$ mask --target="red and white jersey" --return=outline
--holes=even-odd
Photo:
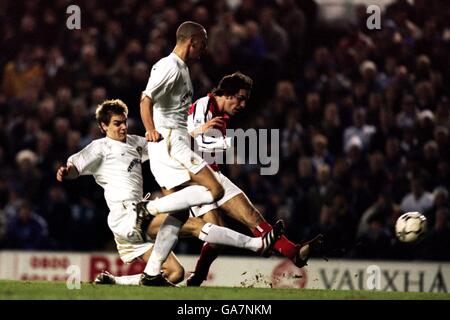
[[[221,117],[224,121],[224,125],[220,127],[216,127],[196,136],[195,139],[200,151],[210,153],[213,155],[218,152],[222,152],[231,146],[231,138],[226,137],[226,127],[230,117],[226,114],[219,111],[216,99],[213,94],[208,94],[208,95],[199,99],[191,105],[188,115],[188,131],[191,133],[197,128],[203,125],[215,117]],[[219,166],[215,163],[209,165],[215,171],[219,171]]]

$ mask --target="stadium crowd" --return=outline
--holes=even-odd
[[[333,257],[384,259],[417,259],[450,260],[450,218],[449,207],[450,171],[450,24],[446,1],[394,1],[382,14],[381,29],[368,30],[366,6],[358,5],[351,21],[330,24],[319,19],[319,7],[313,0],[243,1],[230,8],[226,1],[156,0],[77,1],[81,11],[81,30],[69,30],[66,26],[68,1],[21,1],[3,0],[0,7],[0,249],[102,250],[114,248],[113,238],[106,224],[107,208],[100,188],[89,177],[59,185],[55,178],[56,169],[70,156],[101,135],[94,118],[95,106],[108,98],[121,98],[130,108],[129,133],[144,134],[139,114],[139,98],[147,82],[151,65],[171,51],[176,27],[186,19],[203,24],[208,32],[208,53],[206,58],[190,67],[195,99],[203,96],[225,75],[239,70],[255,79],[249,107],[232,124],[233,128],[280,129],[280,171],[274,176],[261,176],[256,165],[228,165],[222,169],[251,199],[270,223],[284,218],[289,238],[299,241],[320,232],[325,235]],[[426,240],[414,246],[399,243],[394,236],[394,223],[400,213],[420,210],[429,220]],[[145,192],[158,189],[148,167],[144,164]],[[189,243],[178,251],[197,253],[198,244]]]

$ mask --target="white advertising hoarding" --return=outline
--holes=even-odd
[[[310,260],[309,266],[300,269],[296,267],[288,260],[279,258],[239,257],[221,256],[213,264],[205,286],[300,288],[346,290],[366,290],[428,292],[448,292],[450,283],[450,263],[408,261],[404,262],[346,260],[331,260],[327,262],[320,260]],[[0,251],[0,279],[65,281],[69,275],[69,266],[79,266],[81,282],[91,282],[101,270],[107,270],[116,275],[128,275],[142,272],[145,265],[142,261],[125,266],[116,253],[89,253],[39,252]],[[198,256],[180,255],[179,258],[185,268],[187,276],[193,270]]]

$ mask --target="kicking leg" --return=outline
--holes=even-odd
[[[197,218],[190,217],[183,225],[180,230],[179,237],[196,237],[205,242],[210,246],[221,246],[225,245],[250,250],[261,254],[262,252],[268,250],[267,245],[273,245],[276,240],[272,240],[273,243],[264,243],[263,238],[259,237],[251,237],[237,232],[228,228],[211,223],[212,222],[223,224],[221,221],[211,214],[206,222],[201,218]],[[166,214],[161,214],[153,218],[148,227],[147,232],[151,238],[155,238],[157,236],[163,222],[168,215]],[[279,229],[274,233],[274,237],[279,237],[282,232],[281,228],[277,228]]]
[[[224,203],[219,207],[223,210],[231,217],[247,226],[251,230],[254,235],[259,237],[272,230],[272,226],[268,223],[250,201],[244,193],[240,193]],[[292,242],[283,235],[277,240],[273,248],[282,255],[287,257],[292,260],[294,260],[299,252],[299,248]]]
[[[154,215],[161,213],[169,213],[182,210],[185,210],[193,206],[211,203],[220,199],[224,193],[223,187],[219,183],[209,167],[205,165],[198,173],[194,174],[190,172],[191,182],[190,180],[189,185],[177,191],[173,191],[161,198],[149,201],[145,204],[145,208],[149,214]]]

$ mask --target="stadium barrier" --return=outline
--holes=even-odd
[[[257,287],[298,288],[348,290],[368,290],[418,292],[447,292],[450,284],[450,263],[409,261],[405,262],[354,260],[331,260],[327,262],[320,260],[310,260],[309,266],[299,269],[286,259],[275,258],[263,259],[256,257],[241,257],[221,256],[213,265],[206,286]],[[107,270],[116,275],[128,275],[142,272],[145,263],[137,262],[127,265],[122,262],[117,254],[100,252],[96,253],[87,253],[0,251],[0,279],[66,281],[75,269],[82,282],[91,282],[101,270]],[[185,268],[187,274],[194,269],[197,256],[180,255],[179,258]]]

